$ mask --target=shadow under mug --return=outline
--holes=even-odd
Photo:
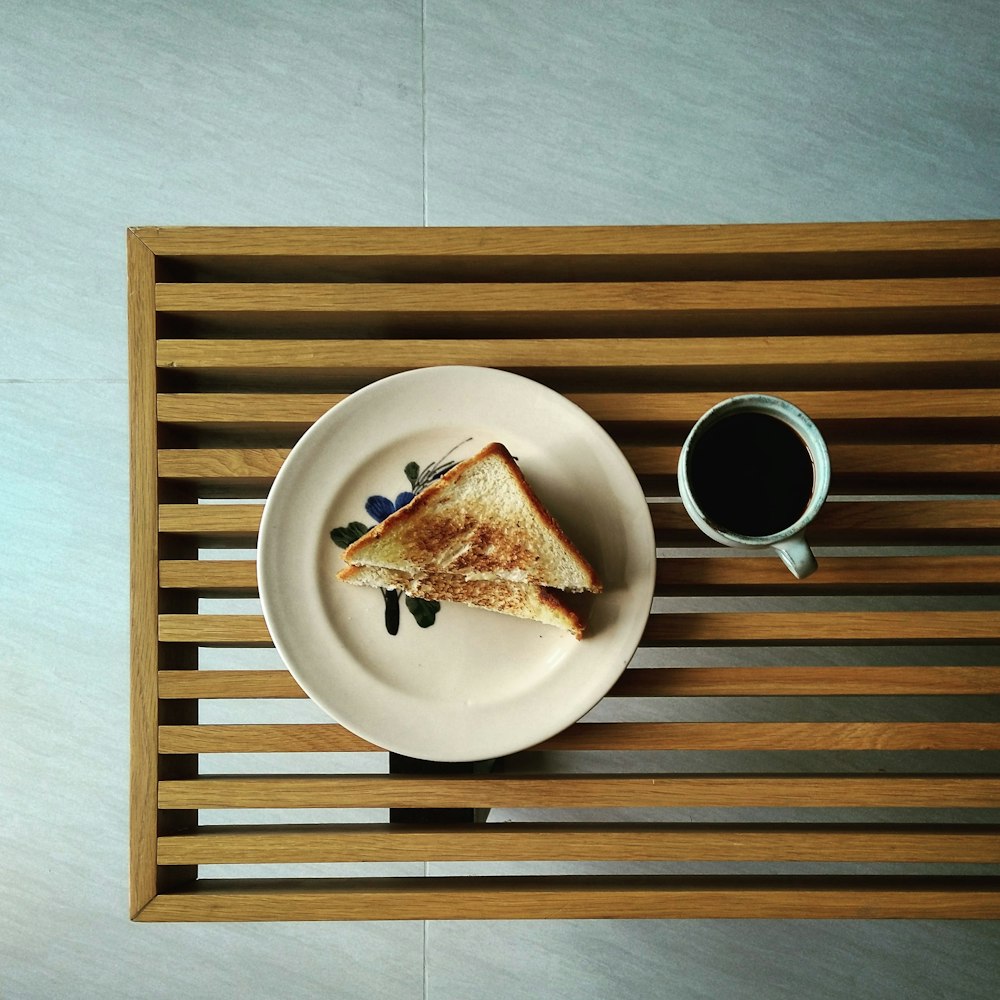
[[[826,500],[830,482],[830,463],[827,447],[819,431],[809,417],[792,404],[778,397],[760,394],[749,394],[728,398],[709,409],[696,423],[689,433],[680,453],[678,468],[679,489],[683,504],[694,522],[706,535],[729,546],[744,549],[773,548],[795,577],[804,578],[817,570],[816,560],[803,534]],[[808,453],[812,467],[812,487],[801,513],[789,524],[768,534],[742,534],[712,518],[700,505],[693,481],[692,467],[695,463],[697,449],[704,443],[706,432],[721,422],[738,414],[759,414],[778,420],[793,431]],[[736,482],[727,484],[724,472],[718,477],[720,489],[736,490],[747,485]],[[741,454],[741,461],[745,461],[749,455]]]

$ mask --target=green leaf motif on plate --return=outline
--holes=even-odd
[[[330,535],[333,542],[340,548],[345,549],[354,542],[364,536],[371,529],[362,523],[357,521],[353,521],[345,526],[337,527],[331,530]]]
[[[419,627],[427,628],[433,625],[437,614],[441,607],[440,602],[406,596],[405,601],[406,607],[410,611]]]

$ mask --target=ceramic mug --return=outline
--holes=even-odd
[[[817,570],[816,560],[803,534],[826,500],[831,479],[828,449],[818,429],[805,413],[784,399],[762,394],[733,396],[713,406],[698,420],[689,433],[680,453],[678,472],[681,499],[691,518],[706,535],[731,547],[746,549],[774,549],[794,576],[802,579]]]

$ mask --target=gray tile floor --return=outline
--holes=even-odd
[[[871,0],[814,4],[717,0],[650,2],[456,0],[127,2],[123,0],[2,0],[0,40],[0,435],[6,470],[0,478],[0,751],[0,869],[0,996],[5,998],[258,997],[472,998],[481,997],[840,997],[982,998],[995,995],[1000,974],[1000,928],[996,924],[723,922],[140,926],[126,920],[127,471],[123,229],[132,224],[564,224],[1000,217],[1000,24],[994,1]]]

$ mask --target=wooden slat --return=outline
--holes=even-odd
[[[612,697],[799,696],[987,695],[1000,693],[1000,667],[929,666],[867,666],[795,667],[696,667],[628,669],[608,695]]]
[[[699,876],[551,876],[264,880],[199,880],[182,890],[157,896],[138,917],[145,920],[369,920],[375,914],[386,919],[639,918],[843,918],[1000,919],[1000,879],[985,877],[932,878],[795,876],[779,877],[735,876]]]
[[[155,317],[153,311],[154,261],[151,251],[132,233],[127,240],[129,352],[130,514],[130,583],[131,617],[130,652],[130,811],[129,906],[133,918],[155,896],[157,889],[156,853],[157,813],[155,797],[158,763],[155,735],[158,712],[155,678],[158,665],[156,564],[159,557],[155,524],[157,492],[156,477],[155,377]]]
[[[810,528],[809,535],[814,544],[827,545],[872,544],[995,544],[1000,538],[1000,500],[980,499],[827,501]],[[651,516],[659,545],[714,545],[695,527],[683,506],[678,501],[650,504]]]
[[[836,723],[800,722],[706,723],[579,723],[539,745],[539,749],[666,750],[793,750],[797,751],[840,750],[976,750],[1000,749],[1000,723],[846,722]]]
[[[795,389],[772,390],[761,386],[746,385],[722,392],[566,392],[567,397],[601,422],[672,422],[693,423],[712,406],[731,395],[755,392],[781,396],[801,409],[821,425],[828,421],[884,420],[908,422],[914,420],[972,418],[983,418],[1000,414],[1000,390],[958,388],[933,391],[904,389],[898,390],[873,388],[864,390],[837,389],[824,391],[802,391]]]
[[[969,444],[896,444],[834,443],[829,446],[832,473],[831,490],[845,492],[853,479],[915,479],[920,482],[934,484],[942,491],[949,479],[971,478],[978,482],[995,482],[1000,476],[1000,445],[991,443]],[[159,475],[163,478],[230,485],[269,486],[289,453],[289,448],[203,448],[199,449],[161,449],[158,460]],[[622,450],[638,476],[675,477],[680,449],[678,445],[624,445]]]
[[[992,443],[906,444],[837,443],[833,442],[828,445],[832,470],[831,489],[836,491],[839,484],[858,476],[879,477],[906,476],[941,482],[943,478],[966,475],[994,478],[1000,473],[1000,445]],[[638,475],[675,475],[680,449],[679,445],[625,445],[621,449]]]
[[[905,644],[958,642],[981,643],[1000,641],[1000,611],[951,611],[803,612],[719,612],[658,614],[651,617],[641,643],[647,646],[679,646],[781,644],[831,645],[872,642]],[[272,644],[262,615],[210,615],[164,614],[159,617],[159,639],[164,642],[183,642],[213,645],[262,646]]]
[[[501,823],[425,828],[389,824],[281,826],[213,826],[158,839],[159,864],[252,864],[433,861],[563,861],[618,860],[628,862],[667,861],[746,862],[760,861],[882,863],[1000,863],[1000,827],[991,825],[843,824],[563,823]]]
[[[682,614],[657,614],[651,618],[642,639],[642,645],[665,646],[684,646],[766,644],[828,645],[862,643],[906,644],[959,642],[980,643],[1000,641],[1000,612],[988,611],[921,611],[835,612],[734,612]]]
[[[811,537],[824,544],[848,544],[857,540],[893,542],[944,542],[959,534],[961,540],[973,540],[983,544],[995,539],[1000,531],[1000,499],[952,499],[948,500],[853,501],[827,502],[811,529]],[[159,509],[159,530],[166,533],[196,535],[208,541],[243,541],[254,544],[263,507],[259,504],[162,504]],[[680,503],[651,503],[650,510],[654,526],[662,542],[711,544],[695,527]]]
[[[942,593],[954,589],[984,593],[1000,590],[1000,555],[967,555],[822,557],[819,571],[803,580],[795,580],[781,562],[772,555],[740,558],[686,558],[660,559],[657,564],[657,594],[682,596],[720,594],[801,592],[856,593],[921,591],[928,593]],[[250,569],[233,562],[231,576],[246,582],[250,575]],[[192,565],[186,571],[191,581],[202,573]]]
[[[556,774],[526,775],[502,774],[488,775],[279,775],[203,775],[193,779],[160,781],[159,804],[161,809],[360,808],[626,808],[631,807],[662,808],[995,808],[1000,800],[1000,775],[942,774],[654,774]]]
[[[257,592],[256,562],[252,560],[163,560],[159,567],[160,586],[164,588],[196,589],[210,591],[219,590]]]
[[[159,637],[161,642],[190,642],[208,645],[267,646],[272,644],[264,619],[259,615],[197,615],[165,614],[159,618]]]
[[[923,390],[886,390],[780,391],[780,395],[809,414],[816,421],[892,420],[903,421],[955,418],[973,419],[1000,415],[1000,389],[955,389],[927,392]],[[156,397],[159,421],[195,427],[300,428],[307,426],[348,397],[342,393],[193,392],[189,393],[162,393]],[[567,392],[565,396],[601,422],[627,422],[694,423],[706,410],[731,394],[769,390],[749,385],[730,392]]]
[[[309,426],[330,409],[348,397],[344,393],[265,393],[259,392],[195,393],[160,393],[157,398],[157,417],[162,422],[195,427],[258,428],[272,429],[290,427],[301,429]]]
[[[908,253],[920,260],[941,252],[1000,251],[1000,223],[994,220],[951,220],[947,221],[917,221],[643,226],[515,227],[217,227],[201,226],[139,227],[134,231],[155,254],[167,257],[201,256],[237,257],[332,256],[400,259],[426,257],[435,261],[447,257],[511,258],[648,256],[665,254],[716,257],[765,254],[782,260],[791,254],[842,255]]]
[[[534,748],[544,750],[726,750],[833,751],[864,750],[1000,750],[1000,723],[942,722],[751,722],[698,722],[654,723],[619,722],[615,723],[578,723]],[[380,749],[338,725],[325,724],[216,724],[160,726],[159,747],[161,754],[368,751]]]
[[[922,695],[1000,695],[1000,666],[957,666],[743,667],[690,667],[629,669],[609,692],[609,697],[686,697]],[[305,694],[286,670],[160,670],[159,675],[159,698],[225,699],[306,698]]]
[[[845,557],[822,557],[822,570],[799,582],[773,555],[741,558],[675,558],[658,560],[656,584],[658,596],[822,591],[830,593],[869,593],[874,591],[943,593],[955,589],[985,593],[1000,590],[1000,556],[986,555],[965,556]],[[250,560],[163,560],[160,565],[160,587],[198,590],[257,593],[256,561]]]
[[[261,504],[162,504],[159,508],[159,531],[172,534],[191,534],[214,539],[241,540],[248,541],[255,545],[263,508]]]
[[[308,752],[358,752],[377,751],[381,748],[355,735],[343,726],[323,723],[319,724],[264,725],[244,724],[236,725],[218,724],[212,725],[164,726],[159,729],[159,750],[161,754],[235,752],[239,753]]]
[[[962,532],[964,538],[970,537],[983,543],[992,538],[1000,524],[1000,500],[985,498],[972,500],[952,499],[937,500],[867,501],[826,502],[812,527],[811,536],[823,538],[827,544],[834,541],[844,545],[857,537],[875,543],[882,539],[910,539],[947,538],[950,532]],[[681,505],[675,505],[672,510],[665,509],[670,505],[658,504],[652,507],[654,523],[661,518],[660,528],[667,528],[667,516],[673,523],[686,513]]]
[[[248,699],[303,698],[307,697],[291,675],[285,670],[160,670],[158,683],[159,697],[163,699]]]
[[[902,369],[937,371],[941,366],[965,366],[967,371],[1000,363],[1000,333],[968,333],[945,337],[922,334],[782,336],[780,352],[764,337],[711,337],[583,339],[547,340],[542,352],[537,339],[470,340],[454,339],[447,341],[448,363],[499,367],[518,370],[608,368],[609,358],[625,369],[669,369],[672,378],[680,380],[684,370],[763,368],[776,372],[826,366],[850,366],[854,371]],[[342,376],[370,376],[442,364],[441,340],[302,340],[162,339],[157,344],[157,365],[174,370],[277,371],[331,370]],[[846,369],[840,372],[841,382],[848,376]]]
[[[201,481],[218,481],[230,484],[269,486],[290,451],[286,448],[214,449],[203,448],[199,449],[164,449],[159,452],[158,461],[159,476],[170,479]]]
[[[156,287],[156,307],[159,312],[187,313],[236,312],[334,313],[342,317],[368,313],[405,314],[409,313],[502,315],[560,313],[606,313],[614,315],[636,312],[662,314],[735,311],[744,314],[757,311],[836,310],[848,323],[851,312],[864,309],[994,307],[1000,305],[1000,281],[993,277],[924,278],[826,280],[599,282],[322,283],[318,282],[217,283],[159,282]]]

